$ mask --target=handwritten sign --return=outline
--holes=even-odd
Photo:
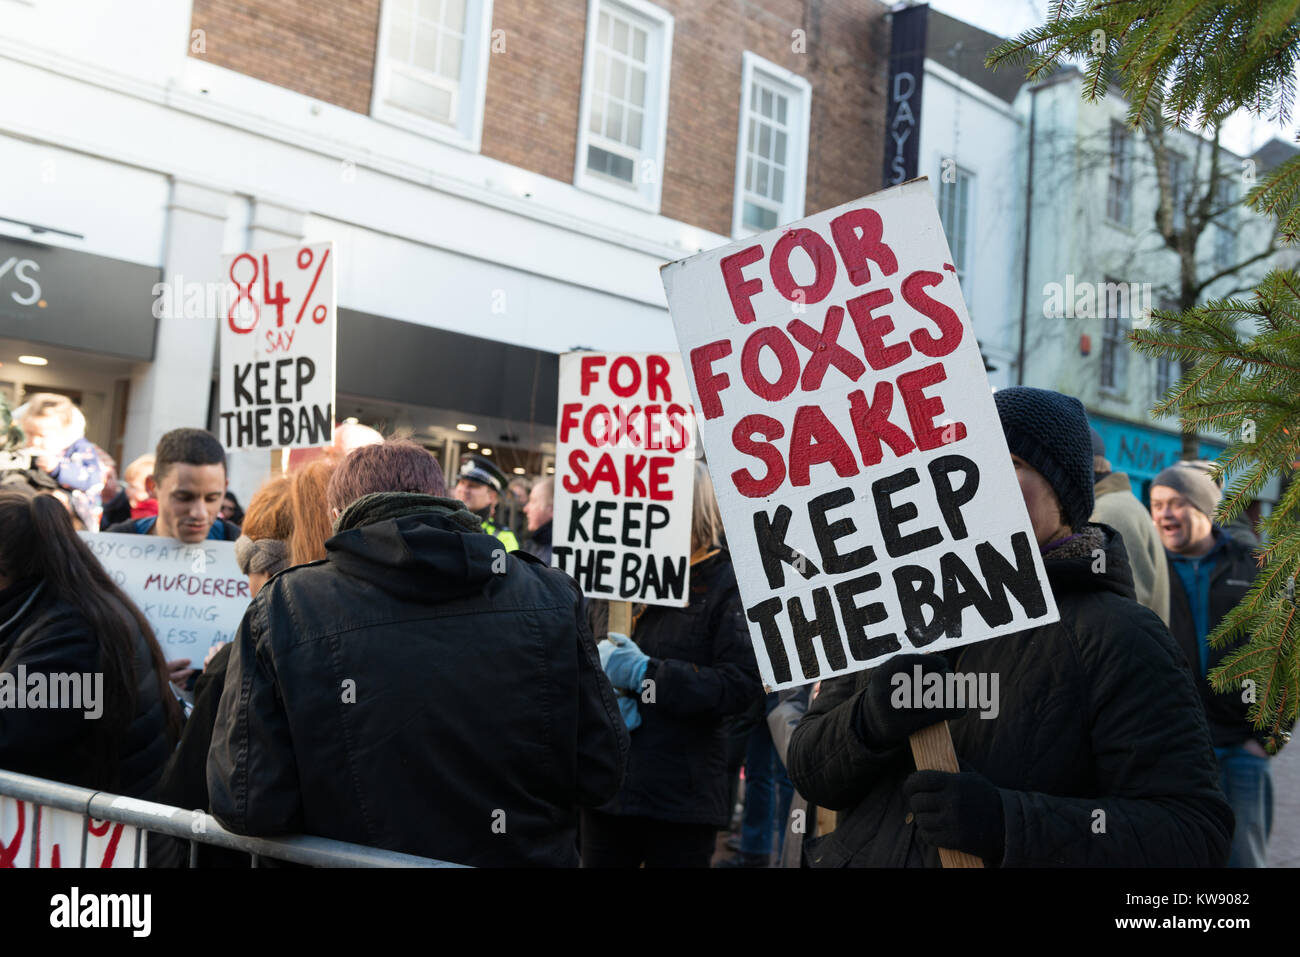
[[[332,242],[223,256],[223,272],[236,287],[220,327],[220,421],[217,433],[226,448],[301,448],[328,445],[332,441],[335,386],[334,365],[337,327],[334,262]]]
[[[140,841],[140,867],[145,865],[147,835],[130,826],[91,819],[88,825],[81,815],[0,795],[0,869],[19,868],[80,868],[83,833],[86,844],[85,865],[94,868],[134,868],[137,836]]]
[[[688,602],[695,448],[694,428],[684,371],[678,354],[608,354],[577,352],[560,356],[553,564],[573,577],[588,597],[684,607]]]
[[[79,534],[122,590],[132,599],[152,626],[167,660],[189,658],[193,668],[200,668],[209,647],[230,640],[238,626],[250,599],[248,580],[238,569],[232,542],[209,540],[191,546],[169,538],[100,532]]]
[[[902,651],[937,651],[1054,621],[1058,617],[933,200],[926,182],[919,179],[764,234],[663,267],[662,276],[688,375],[761,674],[770,688],[784,688],[863,669]]]

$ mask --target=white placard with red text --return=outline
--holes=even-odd
[[[0,870],[11,868],[76,868],[81,866],[81,852],[84,830],[86,842],[85,866],[91,868],[132,868],[136,866],[136,840],[140,840],[139,867],[145,865],[147,835],[130,826],[92,819],[88,826],[81,815],[0,795]]]
[[[681,607],[688,605],[695,442],[689,391],[678,354],[572,352],[560,357],[558,430],[553,527],[553,564],[573,577],[587,597]]]
[[[234,553],[234,542],[207,540],[190,546],[172,538],[100,532],[78,533],[115,582],[139,608],[152,627],[166,660],[189,659],[191,668],[201,669],[210,647],[232,640],[251,598],[248,580],[240,571]]]
[[[322,446],[332,443],[335,393],[336,301],[333,244],[327,242],[243,253],[222,258],[223,275],[230,284],[226,312],[220,319],[220,410],[217,433],[226,449],[290,449]]]
[[[1058,617],[929,186],[923,178],[662,268],[662,275],[762,677],[769,688],[784,688],[866,668],[901,651],[933,652],[1055,621]]]

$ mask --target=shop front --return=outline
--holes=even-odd
[[[156,320],[152,312],[153,288],[161,279],[161,269],[0,235],[0,392],[14,406],[38,391],[68,395],[87,417],[87,437],[121,461],[123,432],[132,373],[138,363],[153,360]]]
[[[1182,436],[1178,431],[1157,429],[1147,426],[1104,417],[1090,413],[1089,421],[1102,437],[1105,445],[1106,455],[1114,471],[1127,473],[1132,483],[1134,494],[1145,504],[1149,504],[1149,490],[1152,481],[1159,472],[1182,459]],[[1225,443],[1200,439],[1199,458],[1209,460],[1217,459],[1226,447]]]

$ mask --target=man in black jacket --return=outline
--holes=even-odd
[[[1237,819],[1229,866],[1262,867],[1272,820],[1273,799],[1266,731],[1257,731],[1247,716],[1252,695],[1249,686],[1220,694],[1214,691],[1205,675],[1250,637],[1246,635],[1233,644],[1211,649],[1206,637],[1249,591],[1259,570],[1251,549],[1215,526],[1212,519],[1220,499],[1220,490],[1202,470],[1183,462],[1162,471],[1153,482],[1150,490],[1151,512],[1168,556],[1170,588],[1170,629],[1193,672],[1207,718],[1221,774],[1221,784]]]
[[[335,472],[326,495],[337,517],[326,560],[288,569],[271,579],[250,605],[234,640],[207,766],[212,814],[234,832],[257,835],[307,833],[474,866],[576,865],[576,811],[610,800],[621,784],[629,740],[571,579],[481,532],[479,519],[448,497],[435,457],[411,442],[394,442],[357,449]]]

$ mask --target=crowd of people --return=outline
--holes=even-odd
[[[1155,477],[1147,509],[1109,462],[1077,399],[1023,386],[993,396],[1060,621],[940,654],[902,653],[876,667],[773,695],[763,689],[708,468],[697,461],[692,508],[690,602],[685,608],[634,605],[630,628],[611,630],[611,610],[551,564],[554,480],[511,480],[486,456],[466,455],[450,488],[436,457],[421,446],[358,426],[338,426],[334,445],[263,484],[243,506],[229,491],[225,450],[208,431],[178,428],[122,471],[85,437],[85,419],[65,396],[34,395],[0,428],[0,673],[103,673],[105,712],[92,722],[76,711],[0,709],[0,768],[209,812],[229,830],[255,836],[311,834],[474,866],[939,866],[938,848],[966,851],[990,866],[1262,866],[1273,812],[1267,738],[1251,726],[1242,694],[1215,694],[1206,676],[1231,648],[1210,648],[1207,636],[1254,582],[1251,529],[1222,530],[1213,520],[1221,492],[1201,466],[1181,462]],[[232,640],[193,660],[166,661],[148,620],[97,562],[79,529],[230,543],[252,598]],[[1000,675],[996,718],[957,706],[899,707],[896,676]],[[946,719],[962,770],[916,770],[908,736]],[[148,846],[150,866],[184,866],[187,848],[155,835]],[[200,867],[247,862],[227,851],[205,847]]]

